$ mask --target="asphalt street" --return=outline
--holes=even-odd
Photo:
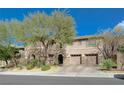
[[[49,76],[34,76],[18,75],[0,75],[0,85],[124,85],[124,80],[120,79],[112,78],[103,78],[87,77],[65,77]]]

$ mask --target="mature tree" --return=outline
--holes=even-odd
[[[12,41],[14,37],[14,34],[12,33],[11,24],[9,21],[1,21],[0,24],[0,59],[6,62],[6,65],[8,65],[8,60],[12,61],[13,58],[15,60],[15,54],[17,50],[15,47],[12,47]],[[13,62],[15,62],[15,65],[17,65],[16,61]]]
[[[10,39],[10,34],[8,28],[8,22],[6,21],[7,22],[3,21],[0,21],[0,44],[7,45],[10,43],[9,37]]]
[[[8,22],[1,21],[0,24],[0,59],[5,61],[7,65],[8,63],[8,59],[10,59],[10,55],[8,53],[6,48],[3,47],[6,46],[9,44],[9,33],[7,28]]]
[[[0,60],[2,60],[6,62],[6,65],[10,64],[7,62],[10,61],[14,60],[15,66],[17,66],[17,64],[15,60],[17,60],[15,58],[17,57],[15,56],[18,51],[16,48],[9,46],[11,45],[6,46],[0,45]]]
[[[32,14],[26,17],[24,21],[24,32],[26,39],[27,37],[28,43],[29,41],[32,42],[36,42],[34,43],[38,42],[40,45],[40,49],[41,49],[40,54],[41,56],[39,57],[43,56],[44,59],[43,64],[45,65],[47,61],[48,55],[48,49],[52,47],[53,45],[58,44],[62,47],[63,45],[67,43],[71,43],[71,42],[73,39],[75,35],[75,24],[72,16],[71,16],[65,12],[57,11],[55,11],[51,14],[53,15],[48,15],[44,13],[38,12],[36,14]]]
[[[12,59],[11,58],[11,54],[9,50],[9,47],[7,47],[0,45],[0,60],[2,60],[6,62],[6,65],[8,65],[8,60]]]
[[[100,33],[100,37],[101,35],[104,39],[103,40],[103,46],[101,47],[99,47],[99,43],[98,42],[97,48],[100,50],[104,57],[106,59],[110,58],[115,59],[115,57],[117,53],[117,49],[120,44],[121,44],[120,41],[121,41],[124,34],[123,35],[123,30],[122,32],[120,28],[113,28],[115,29],[110,29],[104,30],[101,32]]]

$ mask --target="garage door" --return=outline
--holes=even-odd
[[[85,57],[86,55],[86,60],[85,64],[89,66],[93,66],[98,64],[98,54],[86,54]]]
[[[71,55],[71,64],[73,65],[77,65],[81,64],[81,55],[80,54],[78,55]]]

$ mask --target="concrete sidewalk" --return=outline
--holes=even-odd
[[[36,76],[55,76],[59,77],[57,76],[62,77],[91,77],[104,78],[114,78],[114,73],[49,73],[35,72],[0,72],[0,75],[23,75]]]

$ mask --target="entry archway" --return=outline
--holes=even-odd
[[[60,54],[58,56],[58,62],[59,64],[63,64],[63,56],[64,55]]]

